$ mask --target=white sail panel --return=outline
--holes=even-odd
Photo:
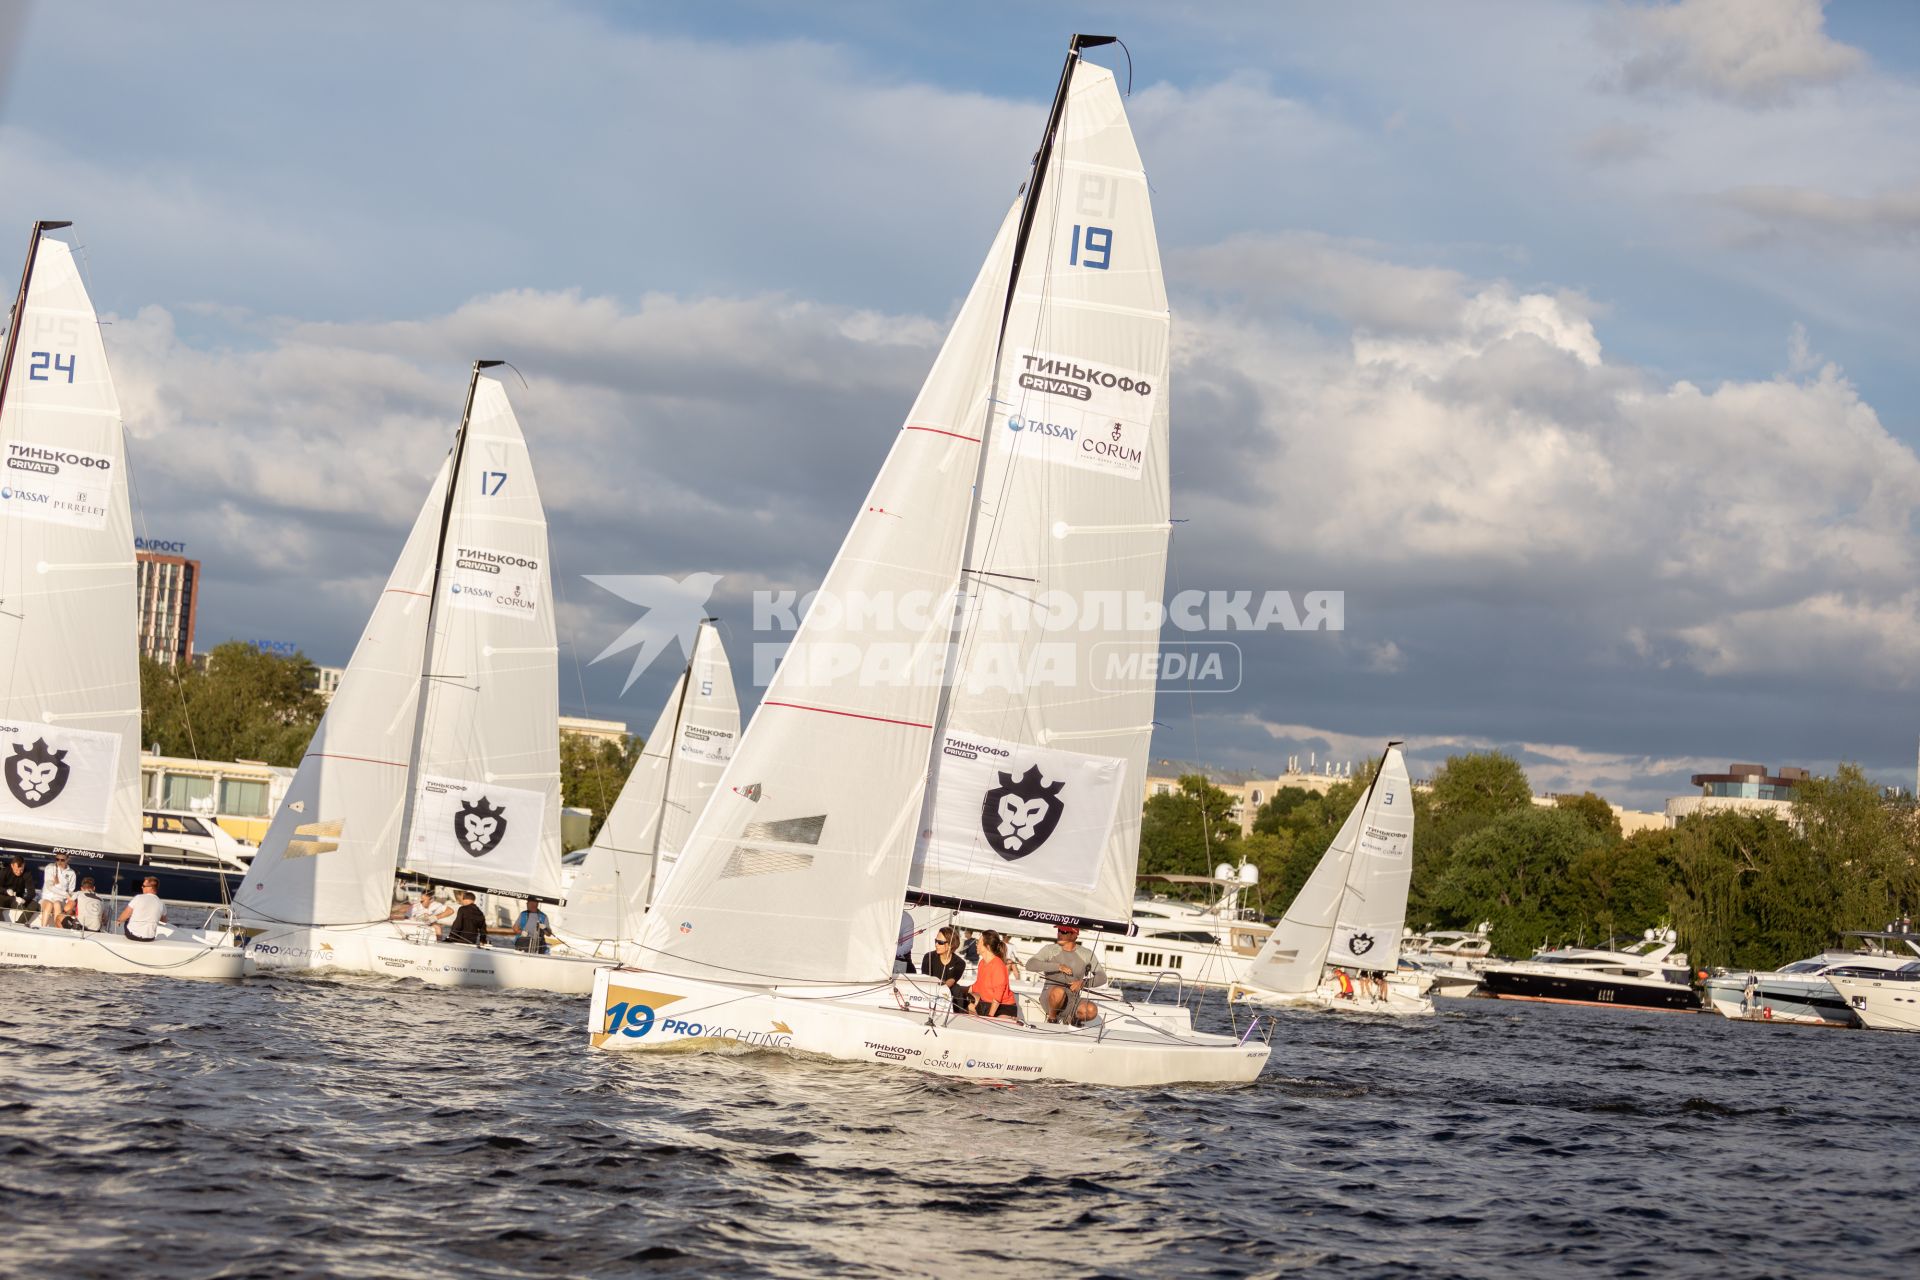
[[[945,750],[937,755],[911,886],[933,897],[1118,923],[1129,919],[1138,861],[1139,805],[1153,718],[1154,669],[1170,522],[1168,381],[1170,322],[1145,175],[1111,72],[1081,61],[1075,65],[1008,322],[968,580],[969,610],[945,731],[956,738],[1016,744],[1016,779],[1050,752],[1063,761],[1118,761],[1127,796],[1102,838],[1099,875],[1085,884],[1077,858],[1059,859],[1060,875],[1047,875],[1046,842],[1011,859],[980,816],[1000,778]],[[1076,823],[1082,788],[1042,767],[1039,786],[1066,785],[1033,803],[1064,806],[1061,824]],[[1094,809],[1105,813],[1104,793],[1093,792]]]
[[[428,878],[490,885],[527,883],[537,874],[546,826],[544,819],[545,792],[508,787],[496,782],[429,776],[420,777],[415,799],[415,814],[405,858],[409,870]]]
[[[603,941],[638,939],[649,898],[658,893],[733,754],[740,735],[738,700],[731,669],[719,633],[710,621],[700,623],[692,657],[673,688],[631,774],[601,828],[569,891],[563,927],[574,936]]]
[[[1315,991],[1320,983],[1345,887],[1352,855],[1364,818],[1367,798],[1364,794],[1356,803],[1325,853],[1242,978],[1243,984],[1271,992],[1303,995]]]
[[[662,886],[641,936],[648,966],[692,977],[761,981],[839,983],[884,980],[890,973],[928,758],[940,666],[952,625],[942,611],[903,608],[861,613],[815,607],[804,620],[670,879]],[[954,592],[1019,206],[1008,214],[924,386],[822,585],[829,600],[947,601]]]
[[[1327,963],[1388,972],[1397,967],[1410,886],[1414,822],[1411,787],[1401,750],[1390,746],[1371,790],[1371,800],[1349,866],[1345,892],[1327,956]]]
[[[638,927],[646,909],[653,871],[654,851],[667,792],[668,766],[676,739],[675,731],[689,672],[681,672],[626,781],[604,820],[568,892],[560,927],[571,937],[597,941],[621,941],[638,936]]]
[[[68,245],[44,235],[39,239],[0,421],[0,540],[0,774],[0,839],[43,842],[56,838],[109,852],[137,853],[141,847],[139,767],[140,721],[134,550],[120,410],[96,316]]]
[[[243,922],[343,925],[385,920],[390,907],[404,811],[438,535],[445,502],[450,460],[442,464],[369,621],[235,901],[236,916]]]
[[[547,526],[526,444],[500,381],[482,374],[477,377],[441,553],[440,595],[429,646],[415,765],[418,782],[405,827],[404,869],[504,893],[557,899],[560,886],[557,642],[548,560]],[[442,823],[430,779],[451,780],[478,789],[462,799],[512,832],[515,845],[531,839],[535,853],[524,862],[469,857],[464,865],[442,855],[441,836],[451,839],[451,818]]]

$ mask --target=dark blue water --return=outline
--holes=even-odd
[[[1920,1036],[1735,1024],[1713,1017],[1452,1000],[1435,1018],[1386,1024],[1319,1013],[1283,1014],[1269,1071],[1253,1088],[1122,1091],[1032,1085],[999,1089],[774,1057],[589,1053],[578,998],[443,991],[406,983],[267,980],[235,986],[0,969],[0,1272],[70,1276],[615,1276],[647,1271],[776,1276],[1278,1275],[1393,1276],[1899,1276],[1920,1274],[1920,1201],[1913,1190],[1920,1112],[1913,1090]]]

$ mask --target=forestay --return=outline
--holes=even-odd
[[[451,458],[440,468],[380,598],[234,903],[239,918],[256,922],[343,925],[385,920],[390,909],[405,801],[435,560]]]
[[[1076,59],[1007,323],[966,587],[971,601],[916,851],[911,888],[930,899],[1127,926],[1137,870],[1141,790],[1150,738],[1169,522],[1169,316],[1145,175],[1111,71]]]
[[[712,800],[695,825],[672,876],[657,896],[641,936],[647,967],[698,978],[835,984],[888,979],[920,807],[950,617],[940,606],[954,594],[1019,206],[1008,215],[910,414],[822,584],[820,597],[828,602],[891,601],[908,607],[868,611],[815,606],[803,620]]]
[[[96,317],[69,246],[44,234],[38,235],[0,414],[0,446],[6,455],[0,481],[0,772],[0,840],[77,845],[106,852],[137,853],[141,847],[139,786],[140,700],[136,638],[135,561],[121,416]]]
[[[547,525],[524,438],[498,379],[477,374],[443,539],[422,698],[410,810],[405,820],[401,868],[428,878],[511,894],[558,898],[560,878],[557,643],[548,562]]]
[[[676,683],[628,779],[602,825],[569,891],[564,926],[570,936],[602,941],[637,939],[648,902],[666,877],[731,758],[741,731],[734,680],[719,634],[710,621],[700,623],[692,657]]]

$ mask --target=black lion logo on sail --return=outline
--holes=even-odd
[[[1350,952],[1356,956],[1363,956],[1373,949],[1375,941],[1371,935],[1366,933],[1356,933],[1350,939],[1348,944]]]
[[[500,845],[507,831],[507,822],[504,807],[493,807],[486,796],[482,796],[477,803],[463,803],[454,818],[455,836],[461,847],[470,855],[477,858],[490,853]]]
[[[12,754],[7,760],[4,772],[6,787],[16,799],[29,808],[38,809],[52,802],[63,792],[70,778],[71,766],[66,762],[67,750],[51,751],[43,737],[36,740],[30,749],[17,742],[12,744]]]
[[[1016,783],[1009,772],[998,772],[1000,785],[985,793],[982,810],[982,830],[989,844],[1005,859],[1014,860],[1032,853],[1044,844],[1056,828],[1064,810],[1059,794],[1065,782],[1043,783],[1038,765],[1029,767]]]

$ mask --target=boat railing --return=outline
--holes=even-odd
[[[1171,978],[1174,984],[1175,996],[1174,1003],[1185,1005],[1184,976],[1177,970],[1163,970],[1153,974],[1153,981],[1142,1003],[1152,1003],[1164,979]]]

